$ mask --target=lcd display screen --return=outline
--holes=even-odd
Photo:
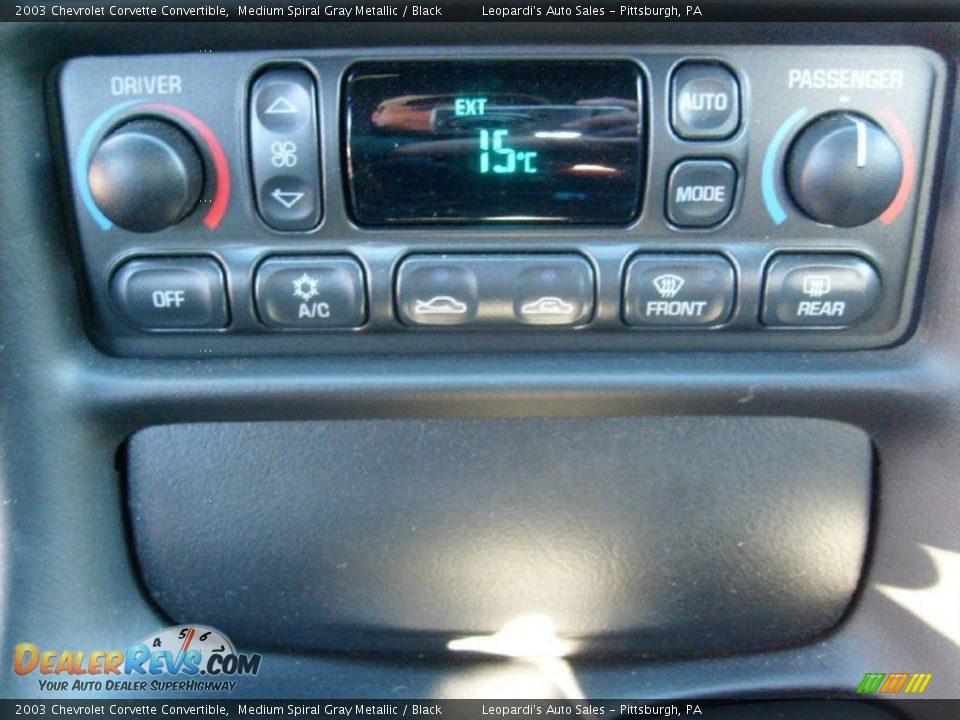
[[[460,62],[383,62],[358,64],[351,69],[345,83],[346,187],[354,219],[364,225],[417,224],[542,223],[627,224],[640,213],[643,184],[644,132],[641,79],[637,65],[624,61],[468,61]]]

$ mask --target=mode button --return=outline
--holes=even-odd
[[[676,165],[670,174],[668,185],[667,214],[670,221],[679,227],[709,227],[719,224],[730,214],[734,199],[737,175],[733,165],[723,160],[684,160]]]

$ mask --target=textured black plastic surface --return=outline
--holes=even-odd
[[[151,595],[174,620],[208,623],[245,642],[306,648],[439,649],[456,636],[494,633],[518,618],[538,613],[550,617],[559,635],[638,655],[673,655],[763,648],[795,642],[825,631],[837,622],[855,591],[865,551],[869,514],[871,447],[865,433],[853,427],[819,420],[691,418],[683,419],[546,419],[210,424],[151,428],[133,436],[128,450],[131,521],[138,559]]]
[[[13,643],[22,638],[55,647],[123,647],[166,624],[139,584],[123,529],[124,505],[114,464],[118,447],[131,432],[160,423],[391,417],[766,415],[834,418],[864,428],[877,447],[879,500],[867,574],[854,606],[835,631],[813,642],[781,650],[683,661],[572,661],[570,669],[587,697],[746,697],[850,693],[869,668],[923,667],[935,674],[926,696],[960,698],[960,647],[921,605],[953,609],[957,598],[942,581],[960,547],[957,469],[960,465],[960,326],[958,322],[960,261],[960,167],[954,160],[931,188],[929,200],[939,207],[916,330],[902,346],[878,352],[586,354],[252,359],[126,360],[104,356],[90,344],[77,309],[84,296],[68,251],[68,214],[53,201],[59,192],[52,135],[39,131],[48,97],[43,85],[61,60],[85,54],[328,47],[448,45],[514,43],[546,48],[559,43],[595,42],[610,45],[741,43],[923,45],[944,54],[953,69],[960,54],[957,24],[778,23],[755,25],[660,23],[320,24],[180,25],[46,24],[0,26],[0,278],[0,595],[3,601],[0,665],[10,668]],[[536,669],[517,664],[293,653],[277,648],[267,654],[249,697],[412,697],[557,693]],[[0,692],[6,698],[38,695],[37,683],[2,672]],[[960,134],[955,124],[943,153],[958,158]],[[958,107],[953,85],[947,85],[950,107]]]

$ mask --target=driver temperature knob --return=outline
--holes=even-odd
[[[786,163],[786,180],[791,196],[805,214],[819,223],[839,227],[854,227],[868,223],[877,217],[890,205],[897,193],[903,172],[903,161],[897,145],[881,127],[866,116],[851,112],[832,112],[815,119],[800,132],[790,148]]]
[[[152,118],[135,119],[117,128],[106,137],[92,156],[88,172],[88,180],[93,199],[102,212],[118,226],[136,232],[154,232],[176,224],[189,214],[198,204],[204,183],[204,166],[201,156],[193,142],[181,129],[168,121]]]

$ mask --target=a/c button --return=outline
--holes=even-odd
[[[359,262],[349,257],[327,256],[291,256],[269,259],[261,264],[256,275],[255,288],[257,309],[263,323],[275,327],[309,329],[358,327],[365,322],[366,314],[364,275]]]

